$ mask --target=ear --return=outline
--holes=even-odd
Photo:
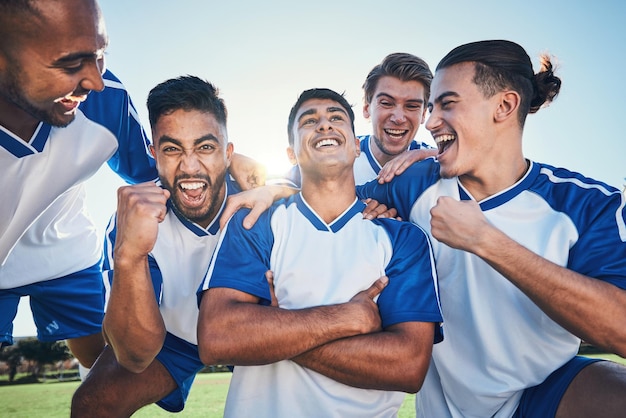
[[[370,104],[365,101],[364,100],[363,111],[363,116],[365,119],[369,119],[370,118],[370,114],[369,109]]]
[[[294,147],[289,146],[286,150],[288,158],[292,165],[297,165],[297,161],[294,149],[292,148]]]
[[[494,120],[498,122],[504,121],[512,117],[517,117],[517,112],[519,108],[521,99],[520,95],[514,91],[504,91],[500,93],[500,97],[497,108],[495,113]]]
[[[360,142],[359,138],[355,137],[355,143],[356,153],[356,157],[360,157],[359,156],[361,152],[360,146]]]
[[[155,160],[156,160],[156,153],[155,148],[153,144],[151,144],[150,143],[149,148],[150,153]]]
[[[421,123],[419,124],[424,124],[426,120],[427,107],[425,106],[422,112],[422,113]]]
[[[233,143],[229,142],[227,143],[226,152],[226,156],[227,162],[226,166],[229,167],[230,167],[231,162],[233,153],[234,153],[234,147]]]

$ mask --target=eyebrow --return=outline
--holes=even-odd
[[[460,97],[458,93],[451,91],[446,91],[435,98],[434,103],[441,103],[442,101],[448,97]],[[433,102],[429,101],[427,105],[431,107],[433,106]]]
[[[383,92],[379,92],[375,97],[376,98],[384,97],[394,101],[397,99],[396,98],[387,93]],[[415,102],[423,104],[425,101],[422,99],[409,99],[406,101],[411,102]]]
[[[217,142],[219,143],[219,139],[215,135],[211,134],[208,134],[194,140],[193,143],[194,146],[198,145],[206,141]],[[166,142],[174,144],[183,148],[182,143],[180,140],[171,137],[167,135],[162,135],[158,140],[159,144]]]
[[[104,56],[107,47],[109,42],[107,37],[106,41],[103,47],[99,49],[95,52],[90,51],[88,52],[78,52],[70,53],[55,60],[54,63],[57,64],[62,64],[76,61],[86,59],[97,59],[101,56]]]
[[[334,113],[338,112],[342,113],[346,116],[348,116],[346,110],[339,106],[331,106],[327,108],[326,107],[326,112],[330,113]],[[317,113],[317,109],[309,109],[305,111],[298,117],[298,122],[300,122],[302,118],[306,117],[304,116],[312,115]]]

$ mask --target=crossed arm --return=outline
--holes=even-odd
[[[380,292],[386,283],[386,277],[384,283],[380,279],[370,288],[358,294],[347,303],[296,310],[285,310],[275,306],[260,306],[256,297],[232,289],[216,288],[206,291],[201,302],[198,335],[200,356],[204,364],[261,365],[288,359],[344,384],[365,389],[394,390],[414,393],[420,389],[430,361],[434,331],[434,323],[410,322],[402,323],[381,329],[378,309],[372,298]]]
[[[390,326],[380,331],[337,340],[320,346],[292,359],[296,363],[347,385],[367,389],[390,390],[416,393],[421,387],[428,368],[432,350],[435,324],[424,322],[405,322]]]
[[[345,303],[294,310],[287,310],[272,306],[261,306],[257,297],[234,289],[226,288],[212,288],[204,292],[200,306],[198,329],[198,347],[203,364],[263,365],[290,359],[311,349],[333,340],[371,332],[379,330],[381,324],[377,306],[373,299],[386,286],[386,278],[377,280],[370,288],[358,294],[351,300]]]

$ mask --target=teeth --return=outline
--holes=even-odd
[[[445,135],[441,135],[434,138],[436,143],[439,144],[445,142],[451,141],[455,139],[455,137],[454,135],[446,134]]]
[[[391,135],[402,135],[407,131],[405,130],[399,130],[389,129],[385,129],[385,132]]]
[[[180,187],[185,190],[192,190],[201,188],[204,186],[203,183],[199,182],[194,182],[190,183],[188,182],[186,183],[180,183]]]
[[[322,140],[316,144],[315,148],[319,148],[323,146],[330,145],[338,145],[338,141],[334,139],[326,139]]]

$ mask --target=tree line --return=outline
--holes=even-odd
[[[52,364],[72,358],[69,348],[64,341],[50,342],[42,342],[35,338],[26,338],[18,340],[15,344],[0,349],[0,362],[5,363],[8,370],[9,382],[13,382],[20,367],[27,363],[32,377],[37,378],[40,372],[45,365]]]

